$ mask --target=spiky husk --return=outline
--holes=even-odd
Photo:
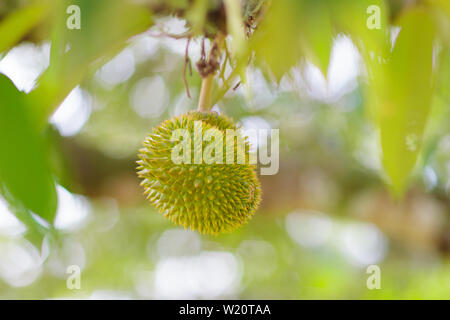
[[[215,235],[232,231],[248,221],[252,217],[259,205],[261,197],[260,183],[256,175],[255,166],[248,164],[249,154],[249,143],[245,140],[246,160],[245,164],[225,164],[226,156],[226,148],[225,129],[238,129],[231,119],[214,113],[191,112],[165,121],[156,128],[144,141],[144,148],[140,150],[138,174],[143,180],[141,184],[145,189],[145,194],[152,204],[166,217],[174,223],[204,234],[211,234]],[[202,121],[203,132],[210,129],[220,130],[223,134],[223,164],[206,164],[203,160],[202,164],[194,164],[193,158],[190,164],[175,164],[171,159],[172,148],[179,142],[171,140],[173,131],[177,129],[188,129],[193,141],[194,121]],[[236,143],[234,150],[236,156]]]

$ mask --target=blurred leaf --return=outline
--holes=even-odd
[[[241,8],[238,2],[234,0],[224,0],[227,16],[227,23],[228,33],[232,36],[233,40],[232,45],[232,51],[236,56],[241,56],[244,51],[246,46],[246,42],[244,30],[244,26],[242,20],[242,15]]]
[[[257,64],[268,67],[278,80],[294,66],[304,57],[308,58],[311,62],[317,65],[326,76],[332,43],[332,33],[331,14],[329,11],[329,1],[325,0],[316,1],[308,0],[284,0],[282,1],[273,1],[259,29],[255,31],[252,47],[256,53],[256,60]]]
[[[450,48],[450,1],[446,0],[428,0],[432,5],[434,9],[434,16],[436,23],[438,26],[441,38]]]
[[[407,187],[408,179],[417,161],[422,145],[424,130],[431,107],[431,103],[433,88],[432,66],[433,44],[435,33],[433,21],[426,10],[413,9],[406,13],[399,22],[401,29],[392,53],[386,64],[380,64],[380,71],[374,79],[374,91],[375,95],[372,99],[376,113],[380,134],[384,168],[390,179],[392,193],[400,197]]]
[[[247,19],[251,16],[254,17],[260,12],[267,3],[270,0],[246,0],[245,3],[243,12],[244,14],[244,18]]]
[[[384,0],[343,0],[339,3],[333,3],[334,21],[338,32],[342,32],[350,36],[352,40],[357,47],[364,60],[370,81],[371,92],[383,92],[386,84],[382,81],[374,81],[374,79],[381,79],[385,76],[384,71],[380,64],[381,61],[386,61],[391,53],[391,43],[390,39],[391,31],[388,21],[389,13],[388,7]],[[366,13],[369,6],[377,6],[380,10],[380,29],[369,29],[367,23],[371,14]],[[370,103],[366,111],[368,116],[373,119],[377,118],[376,111]]]
[[[181,10],[186,9],[190,6],[189,5],[190,0],[167,0],[162,2],[167,2],[172,9],[173,7],[173,10]]]
[[[268,9],[265,17],[260,26],[255,32],[252,42],[252,47],[255,52],[256,63],[269,68],[273,74],[278,80],[294,66],[299,60],[301,56],[301,46],[300,46],[298,13],[300,10],[301,1],[289,0],[273,1]]]
[[[439,93],[446,102],[450,104],[450,48],[445,48],[440,52],[439,59],[439,64],[438,87]]]
[[[8,15],[4,20],[0,22],[0,52],[7,50],[15,44],[31,30],[35,26],[44,19],[49,12],[49,5],[47,1],[43,1],[40,3],[26,6]]]
[[[240,75],[241,83],[246,83],[246,69],[248,65],[249,57],[249,51],[247,47],[247,44],[244,27],[242,19],[243,19],[241,8],[238,2],[233,0],[225,0],[225,5],[227,16],[227,25],[228,33],[232,36],[231,51],[233,58],[236,62],[236,73]]]
[[[67,14],[65,10],[70,1],[64,1],[58,2],[57,15],[52,42],[51,65],[39,81],[40,87],[30,94],[30,100],[37,102],[38,108],[37,112],[41,115],[42,120],[46,119],[71,91],[75,86],[79,84],[93,63],[101,58],[112,54],[123,48],[129,38],[148,29],[152,22],[150,13],[146,7],[131,4],[127,1],[121,0],[81,0],[77,2],[81,10],[81,30],[67,30],[66,25]]]
[[[355,44],[359,49],[365,61],[370,72],[378,68],[378,64],[379,60],[385,57],[389,54],[390,47],[389,28],[388,22],[389,14],[388,6],[384,0],[342,0],[338,2],[336,1],[331,3],[334,24],[338,32],[342,32],[349,35]],[[374,6],[380,9],[380,28],[369,29],[368,24],[368,19],[372,16],[367,11],[370,6]]]
[[[187,13],[186,16],[187,21],[192,25],[191,30],[194,35],[200,35],[203,31],[205,27],[206,21],[206,17],[208,10],[208,0],[195,0],[194,3]]]
[[[209,35],[216,34],[221,27],[221,23],[216,19],[218,19],[217,14],[220,14],[221,11],[222,1],[216,0],[191,0],[190,3],[191,3],[185,15],[185,19],[190,27],[190,32],[195,36],[204,36],[205,33]]]
[[[304,1],[301,18],[302,22],[302,35],[301,42],[305,56],[322,71],[323,74],[326,78],[332,46],[333,30],[331,20],[331,15],[329,11],[328,1],[306,0],[308,1]]]
[[[2,98],[0,104],[0,181],[11,197],[26,208],[52,223],[56,213],[57,201],[55,186],[45,154],[45,146],[32,118],[28,111],[24,94],[18,91],[11,81],[5,75],[0,75],[0,94]]]
[[[19,200],[15,198],[0,184],[0,193],[3,195],[4,199],[8,201],[9,205],[9,210],[14,213],[15,217],[25,225],[27,229],[24,237],[33,244],[36,248],[40,248],[43,240],[45,236],[49,236],[49,240],[57,237],[57,233],[53,227],[48,227],[40,223],[32,213]]]

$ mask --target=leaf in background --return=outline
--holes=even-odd
[[[244,2],[243,9],[244,19],[246,19],[247,20],[250,16],[255,17],[259,14],[264,7],[270,0],[248,0]]]
[[[389,54],[391,46],[390,43],[388,23],[389,13],[388,7],[384,0],[343,0],[339,1],[335,1],[331,3],[334,24],[338,32],[342,32],[349,35],[359,50],[366,63],[370,78],[373,72],[377,73],[380,59],[384,59]],[[380,8],[380,28],[369,29],[368,25],[368,20],[373,14],[366,12],[371,5]]]
[[[48,1],[41,1],[40,3],[29,5],[22,8],[8,15],[4,20],[0,22],[0,52],[10,49],[13,46],[29,32],[34,27],[46,17],[49,12],[49,5]]]
[[[446,44],[450,48],[450,1],[446,0],[427,0],[432,5],[435,21],[438,26],[441,38]]]
[[[278,80],[294,66],[298,63],[302,54],[299,33],[299,27],[298,14],[301,8],[301,1],[293,0],[279,0],[271,3],[261,24],[255,32],[252,41],[252,48],[255,52],[255,59],[257,64],[268,68]]]
[[[384,168],[390,179],[391,189],[394,195],[401,196],[406,189],[409,177],[417,161],[422,145],[424,130],[431,107],[433,87],[432,57],[435,32],[433,21],[426,10],[414,9],[409,11],[400,19],[399,23],[401,30],[396,41],[393,51],[386,64],[380,64],[381,71],[373,80],[374,95],[371,101],[376,114],[380,135]]]
[[[35,213],[52,223],[56,213],[57,201],[55,186],[46,157],[44,143],[27,108],[25,97],[6,76],[0,74],[0,182],[12,199],[19,203],[25,208]]]
[[[36,218],[36,216],[17,199],[13,197],[5,188],[0,182],[0,193],[8,203],[10,212],[14,213],[15,217],[25,225],[27,229],[25,234],[25,238],[33,244],[37,248],[41,248],[42,242],[45,236],[50,237],[47,239],[52,240],[58,236],[56,230],[51,226],[44,224]]]
[[[281,0],[272,2],[264,19],[259,28],[255,32],[252,47],[256,53],[255,55],[257,64],[268,67],[278,80],[294,66],[304,57],[319,67],[326,76],[331,49],[333,34],[328,0]]]
[[[249,51],[247,45],[243,21],[242,22],[243,16],[241,11],[241,7],[239,2],[234,0],[224,0],[227,16],[227,26],[228,32],[232,37],[231,49],[231,53],[233,57],[236,62],[236,72],[240,75],[241,79],[241,83],[246,83],[246,69],[248,65],[249,57]]]
[[[389,12],[388,7],[384,0],[344,0],[330,4],[333,14],[333,23],[338,32],[344,33],[349,36],[358,48],[361,55],[364,60],[370,83],[370,92],[382,92],[385,88],[385,84],[382,80],[378,81],[374,81],[374,79],[382,79],[385,77],[382,62],[387,60],[390,53],[391,46],[390,35],[390,25],[388,24]],[[380,28],[368,28],[368,20],[374,13],[368,13],[369,6],[377,6],[380,10]],[[368,107],[365,111],[368,117],[376,121],[376,111],[373,103],[369,103]],[[370,96],[368,100],[373,100]]]
[[[450,48],[444,48],[440,53],[439,57],[438,82],[438,92],[444,101],[450,104]]]
[[[228,33],[232,36],[233,40],[232,45],[232,52],[237,56],[241,56],[245,50],[246,42],[244,30],[244,26],[242,20],[243,18],[241,10],[240,3],[234,0],[224,0],[227,16],[227,25]]]
[[[326,78],[329,63],[333,39],[333,30],[331,20],[331,14],[329,11],[328,1],[307,0],[303,2],[303,7],[301,17],[302,34],[301,41],[304,54],[306,58],[320,69]]]
[[[349,34],[354,40],[356,45],[368,52],[383,53],[385,49],[388,34],[387,30],[389,14],[388,6],[386,4],[385,0],[342,0],[329,2],[334,14],[333,19],[334,23],[338,29],[337,31]],[[373,6],[380,8],[380,28],[369,28],[368,24],[369,19],[374,13],[368,13],[368,8]]]
[[[124,46],[129,38],[148,29],[152,22],[151,15],[146,7],[132,4],[123,0],[80,0],[75,3],[81,8],[81,30],[70,30],[66,29],[66,20],[69,16],[66,12],[67,7],[73,1],[57,1],[55,5],[56,19],[52,41],[52,49],[50,67],[40,79],[38,88],[30,94],[30,100],[35,101],[38,109],[36,113],[40,115],[42,124],[75,86],[80,83],[94,62],[101,58],[115,53]]]
[[[208,9],[208,0],[195,0],[192,6],[188,11],[186,17],[187,21],[191,24],[191,31],[194,35],[198,35],[202,34],[205,27],[206,21],[206,17]]]

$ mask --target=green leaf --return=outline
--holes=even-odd
[[[428,0],[432,5],[433,10],[434,8],[434,18],[438,27],[441,39],[445,42],[448,47],[450,47],[450,1],[446,0]]]
[[[349,35],[355,44],[359,49],[365,61],[370,73],[377,71],[380,59],[383,59],[389,54],[390,50],[389,25],[388,26],[389,12],[388,7],[384,0],[343,0],[332,2],[331,7],[334,24],[338,32],[342,32]],[[378,8],[379,10],[379,21],[380,25],[379,28],[369,28],[368,23],[373,15],[377,15],[378,13],[368,12],[368,8]]]
[[[261,66],[268,67],[278,80],[305,57],[319,67],[326,76],[332,44],[333,31],[329,1],[325,0],[286,0],[272,2],[260,27],[255,32],[252,42],[252,47],[255,52],[256,63]]]
[[[234,61],[236,61],[235,67],[236,69],[236,73],[240,75],[241,83],[246,83],[246,71],[248,64],[250,51],[248,50],[243,21],[243,16],[240,5],[237,1],[231,0],[224,0],[227,17],[227,25],[228,33],[232,36],[231,51],[232,57]]]
[[[26,6],[12,13],[3,20],[0,24],[0,52],[10,49],[15,44],[22,38],[35,26],[45,18],[49,12],[49,5],[46,0],[39,3]]]
[[[81,10],[81,29],[70,30],[66,28],[66,20],[68,16],[65,10],[71,1],[58,1],[59,6],[55,8],[57,17],[54,28],[54,33],[52,39],[52,49],[50,66],[40,79],[38,88],[30,94],[30,101],[38,102],[36,112],[41,118],[41,123],[45,123],[47,119],[73,88],[81,82],[94,63],[117,52],[125,46],[128,39],[135,35],[143,32],[151,26],[152,20],[149,10],[143,6],[135,5],[123,0],[81,0],[76,2]]]
[[[32,243],[35,247],[40,248],[43,240],[46,235],[51,239],[57,237],[57,232],[52,226],[48,226],[44,225],[36,219],[36,216],[31,213],[21,202],[16,199],[0,184],[0,192],[3,196],[5,200],[9,203],[9,210],[15,214],[16,218],[20,221],[25,225],[27,229],[25,234],[25,238]]]
[[[227,16],[227,25],[228,33],[232,36],[233,40],[232,45],[232,52],[237,56],[241,56],[245,52],[246,42],[244,30],[243,19],[241,8],[238,2],[233,0],[224,0]]]
[[[208,10],[208,0],[194,0],[192,7],[187,11],[186,17],[187,21],[191,24],[191,30],[193,34],[197,36],[203,33],[205,26],[206,22],[206,18]]]
[[[411,9],[398,21],[401,28],[392,53],[386,64],[380,64],[380,69],[373,79],[373,95],[371,99],[379,128],[382,151],[382,161],[390,182],[391,190],[395,196],[401,196],[407,187],[410,175],[416,163],[421,150],[424,131],[431,108],[433,88],[433,68],[432,64],[433,46],[435,35],[434,23],[427,11],[420,9]]]
[[[255,52],[255,59],[257,64],[263,67],[267,67],[278,80],[296,64],[300,61],[301,53],[301,49],[298,26],[299,26],[298,15],[300,11],[300,1],[287,0],[285,1],[273,1],[268,8],[266,15],[259,28],[256,30],[252,40],[252,48]]]
[[[333,39],[333,29],[331,19],[331,15],[327,1],[308,0],[304,1],[301,18],[302,20],[302,34],[301,41],[303,50],[305,57],[318,67],[326,78],[329,63]]]
[[[37,129],[26,104],[25,95],[17,90],[13,83],[5,75],[0,75],[0,182],[12,200],[18,202],[25,208],[35,213],[52,223],[56,213],[57,201],[55,186],[45,154],[45,147],[42,137]]]
[[[444,48],[440,53],[438,60],[439,66],[438,73],[437,88],[438,93],[445,102],[450,103],[450,48]]]

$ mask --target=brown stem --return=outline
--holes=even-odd
[[[187,67],[189,66],[190,76],[192,76],[192,68],[191,61],[189,57],[189,47],[191,39],[192,38],[188,38],[185,51],[184,67],[183,72],[183,79],[187,96],[189,97],[187,98],[191,98],[190,90],[189,89],[189,85],[186,76]]]
[[[212,107],[211,101],[214,79],[216,73],[220,66],[220,60],[221,50],[225,41],[225,34],[219,32],[216,36],[211,46],[207,61],[200,61],[197,65],[199,69],[199,72],[203,79],[202,84],[199,100],[199,102],[197,110],[203,112],[209,112]]]

